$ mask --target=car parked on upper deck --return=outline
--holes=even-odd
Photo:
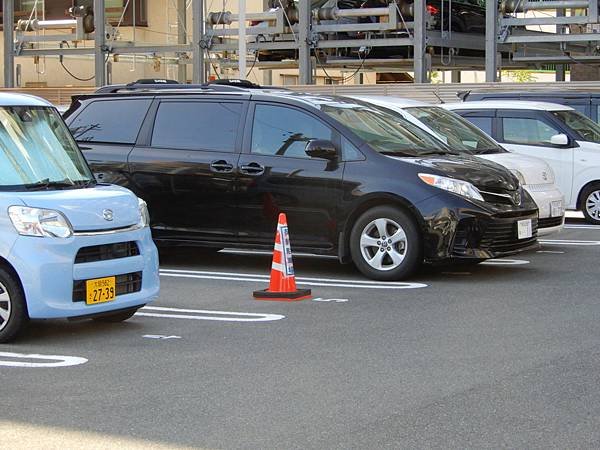
[[[442,106],[459,114],[492,136],[506,148],[511,151],[544,159],[553,169],[557,184],[565,196],[567,209],[582,211],[587,221],[594,224],[600,224],[600,126],[587,117],[568,106],[551,103],[507,100],[505,101],[485,101],[443,104]]]
[[[564,196],[554,183],[554,175],[550,166],[541,159],[509,152],[478,128],[459,115],[438,106],[412,100],[388,96],[351,96],[359,99],[390,109],[444,142],[453,150],[462,154],[474,155],[497,163],[511,170],[519,179],[523,187],[533,198],[539,208],[538,236],[545,236],[561,230],[564,226]]]
[[[15,337],[30,319],[71,318],[93,318],[112,322],[126,320],[138,309],[156,298],[159,290],[157,250],[151,238],[146,203],[123,187],[96,182],[89,167],[56,109],[44,100],[26,95],[0,94],[0,212],[0,338],[0,342],[5,342]]]
[[[457,259],[475,261],[511,254],[536,247],[538,209],[514,175],[497,164],[477,158],[456,155],[442,143],[408,121],[398,124],[398,117],[372,105],[352,99],[272,90],[245,89],[228,86],[202,85],[177,89],[128,86],[76,97],[65,118],[98,178],[127,186],[148,201],[154,239],[161,244],[262,248],[270,250],[279,212],[287,213],[293,249],[338,256],[341,262],[353,262],[366,276],[383,281],[407,278],[424,261],[433,263]]]

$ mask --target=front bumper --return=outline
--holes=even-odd
[[[75,235],[67,239],[39,238],[20,235],[12,249],[8,258],[19,276],[24,290],[29,316],[35,319],[62,318],[83,316],[142,306],[156,298],[159,292],[158,253],[151,237],[150,229],[146,227],[142,229],[94,235]],[[117,297],[112,301],[88,306],[77,292],[77,287],[85,280],[117,275],[117,281],[131,278],[130,274],[135,274],[136,278],[141,277],[140,282],[134,289],[121,289],[121,295],[117,284]],[[106,245],[123,242],[136,242],[140,254],[123,257],[85,262],[75,262],[79,249]]]
[[[554,184],[548,185],[524,185],[523,187],[531,196],[538,207],[539,213],[538,232],[538,236],[546,236],[558,232],[564,228],[564,207],[565,203],[564,196]],[[552,215],[551,203],[561,202],[562,206],[562,212],[558,215]]]
[[[496,205],[486,204],[481,206],[456,196],[451,199],[444,195],[428,199],[417,206],[423,215],[424,253],[425,261],[432,263],[442,262],[453,259],[464,259],[479,260],[503,257],[538,248],[537,238],[538,212],[534,202],[527,196],[522,206],[516,207],[509,205]],[[522,239],[518,238],[518,221],[531,219],[532,229],[532,237]]]

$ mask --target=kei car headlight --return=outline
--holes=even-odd
[[[475,186],[468,182],[438,175],[419,173],[418,175],[421,180],[427,184],[468,198],[484,201],[483,197]]]
[[[139,226],[141,227],[145,227],[149,226],[150,222],[150,218],[146,202],[142,199],[138,198],[139,209],[140,215],[140,219]]]
[[[520,184],[523,185],[527,184],[524,176],[519,170],[515,169],[510,169],[510,172],[514,174],[517,178],[518,179]]]
[[[72,226],[64,215],[60,212],[55,210],[36,208],[21,206],[9,206],[8,213],[11,221],[19,234],[26,236],[48,237],[67,238],[73,234]]]

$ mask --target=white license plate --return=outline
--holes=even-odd
[[[564,213],[562,201],[558,200],[559,201],[554,201],[550,203],[550,216],[553,217],[561,217]]]
[[[525,220],[521,220],[517,222],[518,230],[518,239],[524,239],[532,237],[532,223],[531,219],[527,219]]]

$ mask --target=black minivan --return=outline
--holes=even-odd
[[[126,186],[148,202],[153,236],[158,244],[194,245],[218,248],[229,247],[272,248],[278,213],[286,212],[294,250],[338,256],[340,262],[353,262],[364,275],[377,280],[397,280],[406,278],[423,262],[435,263],[454,259],[475,262],[531,249],[537,245],[537,207],[515,177],[503,167],[480,159],[455,155],[419,128],[369,104],[348,98],[295,93],[290,91],[247,89],[213,85],[182,89],[117,89],[76,97],[64,117],[99,180]]]

